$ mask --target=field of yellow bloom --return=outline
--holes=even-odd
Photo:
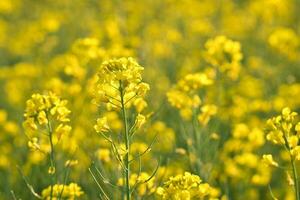
[[[300,200],[300,0],[0,0],[0,200],[208,200]]]

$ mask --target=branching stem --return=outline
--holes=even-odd
[[[47,122],[47,126],[48,132],[50,147],[50,166],[51,182],[50,199],[51,200],[53,199],[53,188],[56,181],[56,171],[55,158],[55,154],[53,140],[53,132],[52,127],[50,121],[50,120],[47,115],[48,124]],[[55,171],[52,171],[53,170]]]
[[[126,200],[130,200],[131,199],[130,192],[129,178],[130,174],[130,165],[129,158],[130,148],[129,131],[128,126],[128,122],[125,105],[124,96],[124,87],[122,82],[120,80],[120,88],[121,106],[123,119],[124,129],[124,140],[126,148],[125,162],[124,175],[125,173],[124,179],[125,177],[125,184]]]

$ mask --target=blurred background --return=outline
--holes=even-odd
[[[19,199],[33,199],[17,169],[18,165],[38,193],[49,185],[47,158],[42,153],[30,151],[27,145],[28,139],[22,127],[23,117],[26,101],[33,93],[54,92],[69,102],[67,106],[71,111],[71,120],[72,132],[63,138],[57,148],[58,159],[62,168],[66,160],[74,157],[79,162],[71,169],[70,180],[79,184],[84,192],[82,199],[97,199],[97,187],[87,171],[92,161],[105,170],[110,179],[117,181],[119,174],[112,173],[116,162],[112,160],[108,144],[92,129],[99,115],[106,115],[116,131],[121,130],[122,126],[118,113],[112,112],[105,112],[92,103],[95,75],[100,64],[106,59],[131,56],[137,59],[144,68],[143,79],[150,84],[151,89],[148,96],[148,112],[154,112],[148,125],[139,133],[132,149],[137,152],[142,152],[152,140],[154,135],[158,133],[158,142],[152,147],[152,151],[143,158],[144,170],[150,173],[155,167],[157,158],[162,159],[155,183],[156,187],[169,176],[186,171],[190,171],[200,176],[218,190],[218,197],[225,199],[272,199],[267,185],[271,185],[273,191],[279,199],[293,199],[293,191],[287,182],[286,173],[279,169],[269,169],[260,165],[260,156],[266,152],[274,152],[283,163],[288,161],[287,156],[279,149],[265,141],[264,128],[265,120],[287,106],[300,112],[300,0],[294,0],[103,0],[0,0],[0,199],[12,199],[11,189]],[[204,102],[216,104],[218,112],[205,127],[201,129],[201,147],[194,152],[188,150],[190,137],[183,132],[190,132],[194,127],[190,121],[181,118],[179,112],[168,103],[166,94],[181,79],[188,74],[204,72],[214,78],[214,84],[202,91],[200,95]],[[215,77],[211,69],[211,64],[207,56],[208,49],[206,42],[221,35],[240,43],[242,58],[239,64],[239,70],[233,78],[222,73]],[[154,199],[154,193],[144,194],[144,199]],[[107,188],[108,193],[114,194],[113,189]]]

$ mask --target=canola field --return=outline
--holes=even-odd
[[[300,4],[298,0],[0,0],[0,200],[198,200],[300,200]]]

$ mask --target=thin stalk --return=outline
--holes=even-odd
[[[18,165],[17,168],[20,174],[26,185],[32,194],[32,195],[38,199],[42,199],[42,197],[37,193],[35,191],[33,187],[29,182],[23,173],[20,167]]]
[[[13,190],[10,191],[12,196],[13,200],[17,200],[17,199]]]
[[[47,116],[48,124],[47,122],[47,126],[50,145],[50,164],[51,170],[55,170],[53,171],[55,172],[51,173],[51,185],[50,196],[50,200],[52,200],[53,196],[53,187],[56,181],[55,175],[56,173],[55,159],[55,155],[53,141],[53,132],[52,127],[50,121]]]
[[[109,200],[109,198],[102,187],[101,186],[96,177],[90,168],[88,168],[88,169],[94,180],[97,185],[102,193],[104,195],[105,199]]]
[[[285,143],[285,147],[288,151],[290,155],[290,160],[292,167],[294,183],[294,187],[295,191],[296,200],[300,200],[299,193],[299,188],[298,175],[295,163],[295,159],[294,159],[292,154],[291,151],[291,147],[290,147],[286,136],[285,135],[284,133],[283,136]]]
[[[294,184],[296,196],[296,200],[300,200],[299,195],[299,186],[298,177],[297,170],[295,165],[295,161],[292,157],[292,154],[291,157],[291,161],[293,172],[293,176],[295,184]]]
[[[125,160],[125,166],[124,170],[125,178],[125,186],[126,196],[126,200],[130,200],[131,199],[130,192],[129,178],[130,174],[129,154],[130,150],[130,143],[129,136],[128,121],[125,107],[124,96],[124,90],[122,82],[120,80],[120,87],[121,105],[122,112],[124,127],[124,140],[127,152],[126,151]]]
[[[193,131],[195,142],[193,144],[196,151],[197,159],[195,165],[195,166],[197,173],[201,174],[201,160],[200,160],[202,156],[201,157],[202,151],[202,145],[204,144],[201,144],[200,134],[201,134],[198,130],[198,125],[196,120],[195,111],[193,111],[192,121],[192,125]]]
[[[269,183],[268,187],[271,197],[273,200],[277,200],[277,199],[274,194],[270,185]]]
[[[66,167],[65,172],[64,178],[63,187],[60,193],[58,200],[61,200],[62,198],[63,193],[65,188],[65,186],[67,183],[67,182],[71,168],[71,164],[69,162]],[[76,149],[71,157],[71,160],[73,160],[75,152],[76,152]]]

